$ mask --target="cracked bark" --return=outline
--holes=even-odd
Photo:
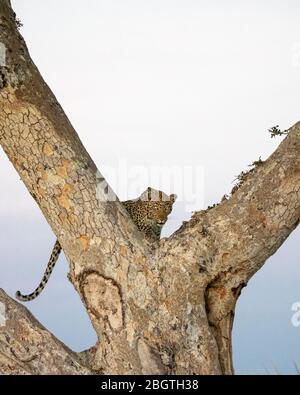
[[[0,289],[0,374],[13,374],[26,375],[35,374],[70,375],[88,375],[92,374],[78,355],[70,350],[45,329],[32,315],[27,309],[7,296],[4,291]]]
[[[0,67],[0,144],[43,213],[62,246],[69,263],[69,279],[82,299],[99,339],[96,345],[82,356],[93,372],[104,374],[232,374],[231,333],[236,302],[241,290],[253,275],[281,245],[298,224],[300,212],[300,122],[291,128],[288,135],[271,157],[248,176],[244,183],[230,198],[212,209],[195,213],[192,218],[170,237],[151,245],[143,239],[120,202],[100,200],[99,196],[105,196],[105,183],[96,190],[97,183],[103,179],[53,94],[42,78],[30,57],[26,45],[17,28],[9,0],[1,0],[0,5],[0,40],[6,49],[6,65]]]

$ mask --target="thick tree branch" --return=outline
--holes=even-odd
[[[39,72],[31,60],[25,43],[17,28],[13,11],[2,2],[0,8],[1,27],[0,40],[5,49],[5,66],[1,67],[0,83],[2,100],[2,120],[6,122],[0,131],[1,145],[13,164],[32,195],[39,205],[55,233],[63,244],[69,242],[63,238],[69,233],[83,244],[88,243],[91,237],[96,236],[102,239],[110,239],[119,244],[127,243],[131,237],[136,243],[136,230],[134,226],[129,226],[130,218],[99,172],[53,94],[42,78]],[[112,204],[105,201],[107,188],[116,201]],[[97,223],[99,218],[109,218],[99,227]],[[76,211],[75,206],[80,200],[81,206],[81,212]],[[118,231],[108,224],[118,222]],[[31,161],[27,161],[30,155]]]
[[[42,326],[31,314],[27,309],[7,296],[4,291],[0,289],[0,374],[34,374],[32,375],[41,374],[88,375],[93,373],[88,368],[83,365],[81,358],[65,346]]]
[[[190,221],[181,227],[168,241],[169,245],[182,244],[182,250],[186,250],[187,241],[191,250],[200,252],[196,257],[204,272],[206,272],[210,283],[221,276],[233,279],[238,275],[239,279],[237,283],[232,282],[232,286],[236,288],[247,283],[250,278],[282,244],[299,223],[300,213],[300,121],[290,129],[288,135],[278,148],[270,157],[247,176],[243,184],[233,195],[229,200],[225,200],[212,209],[195,213]],[[204,255],[205,250],[209,251],[209,260]]]
[[[225,348],[223,362],[226,371],[231,370],[228,351],[231,347],[230,336],[235,305],[238,296],[251,277],[282,244],[299,223],[300,213],[300,121],[290,129],[288,135],[275,152],[265,161],[247,175],[245,181],[229,200],[225,200],[212,209],[195,213],[190,221],[182,226],[165,244],[165,251],[181,257],[180,266],[183,260],[189,262],[189,266],[198,265],[200,271],[204,273],[207,281],[205,294],[208,317],[218,342],[220,350]],[[199,283],[199,287],[203,288],[203,283]]]

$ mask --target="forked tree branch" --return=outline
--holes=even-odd
[[[300,212],[300,122],[295,126],[273,155],[248,176],[243,184],[228,201],[223,202],[213,209],[195,213],[193,217],[169,238],[152,245],[144,240],[122,205],[117,199],[113,202],[98,198],[106,196],[105,184],[96,190],[99,178],[104,181],[57,101],[30,58],[26,45],[18,30],[14,14],[8,1],[0,1],[0,41],[6,50],[6,63],[0,67],[0,143],[61,243],[70,266],[69,278],[83,301],[99,339],[90,362],[90,369],[100,373],[126,373],[141,374],[166,373],[229,374],[233,372],[231,353],[231,330],[235,304],[241,290],[248,280],[279,247],[298,224]]]

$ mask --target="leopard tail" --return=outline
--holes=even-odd
[[[46,285],[49,279],[60,254],[62,248],[58,240],[56,240],[55,244],[52,251],[47,267],[43,277],[39,285],[36,289],[35,291],[30,294],[26,295],[21,294],[21,292],[17,291],[15,297],[20,301],[24,302],[31,301],[37,297],[42,292]]]

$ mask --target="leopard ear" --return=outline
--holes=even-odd
[[[147,189],[147,197],[148,199],[146,200],[151,201],[152,195],[152,189],[153,188],[149,187]]]
[[[174,203],[176,201],[177,197],[177,195],[176,194],[172,194],[171,193],[170,198],[171,203]]]
[[[151,201],[152,199],[153,192],[153,188],[149,187],[147,187],[147,189],[140,195],[139,200],[147,202],[147,201]]]

